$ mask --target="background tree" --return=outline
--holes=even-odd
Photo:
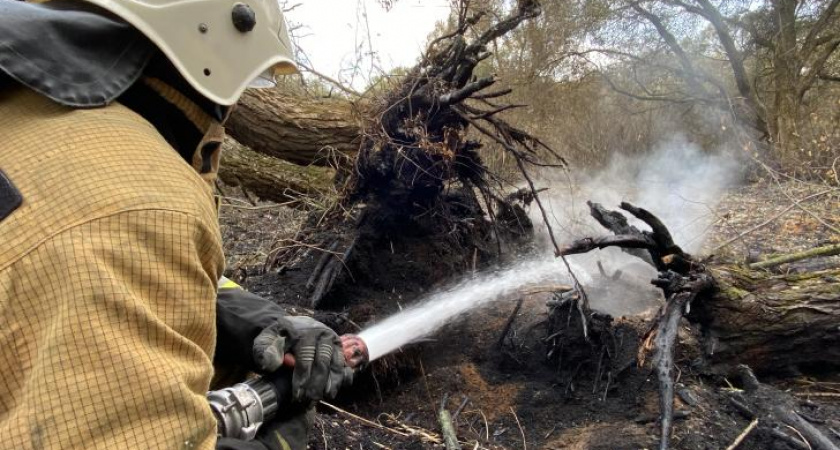
[[[793,164],[806,139],[813,134],[807,119],[820,98],[811,94],[820,82],[831,79],[830,72],[840,40],[839,1],[812,1],[776,0],[757,2],[733,0],[661,0],[619,2],[611,6],[607,19],[584,40],[585,45],[575,55],[586,59],[616,92],[644,101],[675,103],[715,110],[725,113],[757,142],[772,145],[774,158],[782,164]]]

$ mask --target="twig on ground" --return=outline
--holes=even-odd
[[[253,206],[247,206],[239,205],[231,203],[223,203],[222,206],[224,208],[230,208],[242,210],[253,211],[257,211],[273,209],[278,208],[285,208],[289,206],[300,202],[296,200],[287,202],[267,205]]]
[[[395,417],[385,413],[385,417],[393,423],[393,427],[399,430],[403,430],[411,436],[418,436],[426,441],[436,444],[440,444],[443,443],[443,439],[438,435],[428,430],[418,427],[412,426],[400,421]]]
[[[505,325],[499,338],[496,345],[499,350],[504,346],[505,339],[506,339],[515,320],[524,302],[524,298],[520,298],[517,303],[515,307],[507,320]]]
[[[770,429],[770,435],[777,439],[782,441],[792,447],[796,449],[805,450],[809,450],[810,446],[807,445],[801,441],[785,433],[778,429]]]
[[[428,378],[426,374],[422,359],[418,355],[418,362],[421,370],[421,374],[424,384],[425,389],[430,406],[432,411],[434,411],[434,403],[431,392],[428,382]]]
[[[760,421],[756,418],[738,435],[731,445],[728,446],[726,450],[734,450],[740,445],[753,429],[755,429],[759,422]]]
[[[760,160],[756,160],[765,170],[769,174],[776,184],[777,187],[782,194],[795,204],[796,207],[812,217],[824,226],[835,233],[840,234],[840,229],[837,228],[828,223],[822,218],[802,205],[795,199],[783,188],[776,171],[775,171]]]
[[[789,425],[784,425],[798,435],[801,440],[808,449],[809,450],[813,450],[813,448],[808,441],[802,434],[801,432],[794,427]]]
[[[444,440],[445,448],[448,450],[461,450],[460,444],[457,438],[457,434],[453,422],[452,416],[446,408],[448,396],[447,394],[442,401],[437,416],[441,429]]]
[[[320,401],[319,403],[341,414],[354,419],[363,424],[385,431],[405,437],[409,437],[410,435],[386,426],[377,423],[356,415],[324,401]]]
[[[457,421],[457,419],[469,401],[469,398],[465,395],[464,394],[462,402],[456,410],[452,417],[453,422]]]
[[[522,293],[525,295],[533,295],[541,293],[560,293],[572,291],[573,287],[568,285],[562,284],[553,284],[551,285],[544,285],[531,287],[527,289]]]
[[[774,267],[783,264],[821,256],[832,256],[840,254],[840,244],[834,244],[785,255],[750,264],[748,268],[755,269],[765,269]]]
[[[479,412],[483,420],[485,428],[485,440],[489,442],[489,424],[485,415],[480,409]]]
[[[519,429],[521,436],[522,436],[523,450],[527,450],[527,443],[525,433],[523,428],[515,411],[512,406],[511,408],[510,406],[510,410],[514,417],[517,425]]]
[[[809,397],[832,398],[840,398],[840,393],[813,392],[798,392],[793,394],[797,396]]]

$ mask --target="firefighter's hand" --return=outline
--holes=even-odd
[[[259,368],[266,373],[272,373],[285,364],[292,365],[288,353],[293,357],[292,395],[294,401],[318,400],[335,397],[345,379],[345,364],[341,342],[337,334],[325,325],[309,317],[301,316],[288,316],[279,319],[260,333],[254,342],[253,351],[254,360]]]

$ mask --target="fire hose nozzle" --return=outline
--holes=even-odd
[[[350,334],[343,334],[340,338],[347,366],[352,369],[360,369],[367,365],[369,361],[369,352],[366,344],[358,335]]]
[[[262,424],[272,419],[281,405],[291,401],[291,371],[284,376],[287,383],[278,383],[259,377],[219,390],[208,392],[207,397],[210,407],[217,419],[217,436],[228,437],[246,440],[252,440]],[[367,346],[357,335],[345,334],[340,337],[348,374],[352,379],[352,374],[361,369],[369,362],[369,354]]]

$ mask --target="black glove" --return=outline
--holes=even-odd
[[[306,406],[308,407],[291,408],[283,413],[276,419],[269,423],[263,425],[255,439],[262,443],[271,450],[306,450],[308,441],[309,433],[313,426],[315,414],[315,410],[314,406]]]
[[[284,409],[280,416],[260,428],[255,440],[251,441],[246,441],[230,438],[219,438],[215,450],[305,450],[308,442],[308,435],[314,420],[314,407],[299,405],[292,408]]]
[[[341,342],[337,334],[325,325],[309,317],[301,316],[286,316],[278,319],[260,333],[254,341],[253,350],[253,358],[259,370],[265,373],[273,373],[283,364],[284,353],[291,353],[295,359],[292,381],[292,396],[295,401],[318,400],[335,397],[345,380],[345,363]]]

